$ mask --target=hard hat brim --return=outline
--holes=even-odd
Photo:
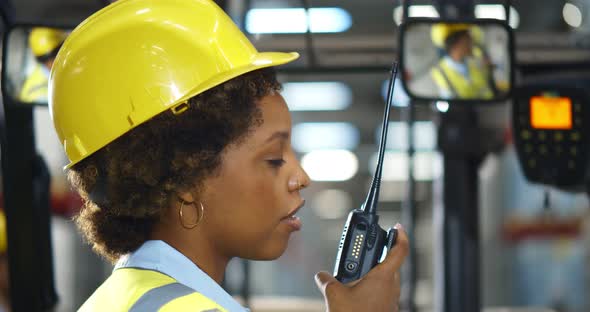
[[[177,101],[171,106],[184,102],[197,95],[207,90],[239,76],[259,69],[282,65],[294,61],[299,57],[299,53],[295,52],[291,52],[287,53],[283,52],[262,52],[256,54],[251,60],[249,64],[243,66],[239,66],[225,72],[223,74],[217,75],[208,80],[204,81],[198,86],[189,92],[187,94]]]

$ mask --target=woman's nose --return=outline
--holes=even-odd
[[[309,185],[311,181],[309,177],[303,168],[299,165],[298,164],[298,169],[296,173],[290,178],[288,183],[289,191],[296,191],[301,190],[305,188]]]

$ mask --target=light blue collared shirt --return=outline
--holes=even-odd
[[[134,252],[120,258],[115,267],[115,270],[127,267],[139,268],[157,271],[167,275],[214,301],[228,311],[233,312],[248,312],[249,310],[243,307],[217,283],[189,259],[177,250],[163,241],[159,240],[151,240],[145,242],[141,247]]]
[[[452,68],[457,72],[461,74],[465,79],[470,80],[469,70],[466,62],[457,62],[447,55],[444,57],[444,61]]]

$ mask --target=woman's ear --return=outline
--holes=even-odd
[[[191,191],[180,191],[182,192],[178,192],[178,200],[182,202],[184,202],[191,203],[196,201],[195,197]]]

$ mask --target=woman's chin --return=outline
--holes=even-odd
[[[259,250],[252,254],[245,258],[252,260],[261,261],[277,260],[286,250],[288,245],[286,241],[285,243],[278,243],[270,245],[265,246]]]

